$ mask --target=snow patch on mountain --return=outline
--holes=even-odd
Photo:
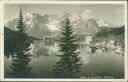
[[[100,19],[101,20],[97,20],[97,22],[99,27],[104,26],[109,26],[109,24],[104,21]]]
[[[51,15],[51,18],[50,16],[48,20],[50,21],[45,25],[52,31],[58,31],[60,29],[58,28],[57,27],[59,23],[59,20],[57,18],[53,18]]]
[[[31,13],[27,13],[27,17],[29,18],[33,18],[33,15]]]

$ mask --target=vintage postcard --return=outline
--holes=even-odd
[[[0,18],[2,22],[0,24],[1,28],[1,42],[0,44],[1,48],[0,52],[1,58],[1,77],[0,79],[3,81],[50,81],[86,81],[93,82],[97,81],[98,82],[104,81],[117,82],[115,81],[125,82],[127,79],[127,19],[127,1],[50,1],[1,1],[1,18]]]

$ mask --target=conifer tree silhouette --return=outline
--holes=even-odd
[[[74,78],[79,77],[78,75],[80,71],[81,66],[80,61],[80,57],[78,51],[77,53],[77,49],[79,45],[77,44],[76,35],[74,33],[73,27],[70,21],[70,17],[69,19],[70,14],[68,13],[64,13],[66,14],[62,17],[64,18],[62,22],[63,22],[63,24],[61,34],[61,38],[59,39],[59,43],[61,55],[57,55],[61,58],[60,59],[57,63],[56,61],[56,65],[52,66],[54,67],[53,70],[54,73],[56,78]]]
[[[12,72],[10,74],[11,77],[20,78],[25,78],[33,76],[31,74],[31,69],[32,69],[29,65],[30,60],[31,62],[31,56],[32,56],[29,51],[30,49],[29,45],[30,46],[32,42],[32,41],[30,37],[28,37],[28,36],[25,29],[26,27],[25,28],[25,23],[23,21],[22,10],[20,10],[18,23],[17,24],[17,28],[16,26],[17,30],[17,33],[19,37],[17,37],[17,41],[15,42],[17,46],[13,56],[12,57],[12,62],[10,67],[12,70]]]

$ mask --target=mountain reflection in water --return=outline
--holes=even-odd
[[[114,55],[83,55],[81,61],[82,63],[81,74],[79,75],[84,76],[102,76],[103,73],[104,76],[108,76],[118,78],[123,78],[124,70],[124,58],[123,56],[112,54]],[[32,68],[32,72],[33,78],[53,78],[52,66],[56,63],[55,62],[59,60],[59,58],[55,56],[44,56],[42,55],[38,57],[33,57],[31,63],[30,61],[30,65]],[[10,69],[9,67],[11,62],[11,57],[7,59],[5,56],[5,75]],[[121,75],[122,76],[117,76],[117,75]]]

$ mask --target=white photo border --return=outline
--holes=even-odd
[[[127,59],[128,59],[127,53],[128,49],[126,48],[128,48],[128,44],[127,41],[128,43],[127,37],[128,39],[127,32],[128,34],[127,27],[127,21],[128,23],[127,18],[127,1],[20,1],[17,0],[13,1],[1,1],[0,4],[0,21],[1,19],[0,26],[0,80],[3,81],[127,81],[128,79],[128,75],[127,77],[128,73],[127,68],[128,68],[127,61],[128,63]],[[14,79],[4,78],[4,54],[3,56],[4,52],[4,34],[3,36],[4,32],[4,5],[6,5],[7,4],[124,4],[125,16],[124,14],[125,26],[125,50],[124,63],[125,63],[124,67],[125,71],[125,78],[123,79],[52,79],[48,78],[50,79],[38,78],[40,79],[34,78],[30,78],[28,79],[24,78],[26,79],[16,78]]]

